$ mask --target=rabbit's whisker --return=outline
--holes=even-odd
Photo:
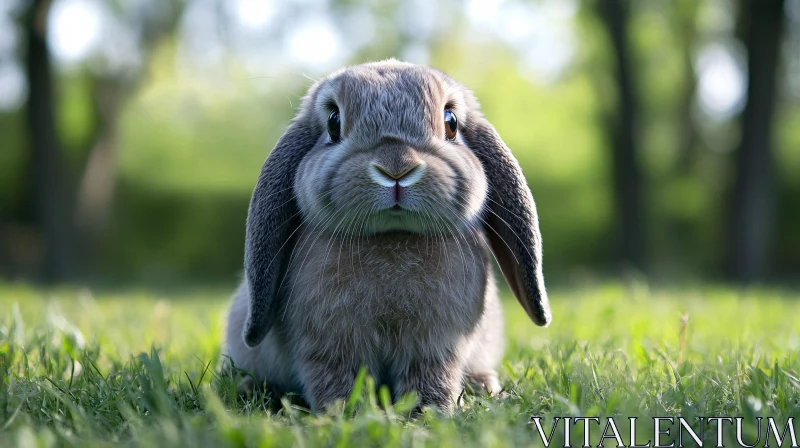
[[[502,204],[498,201],[494,199],[489,195],[487,195],[486,199],[491,202],[495,204],[516,218],[521,220],[525,220],[520,215],[507,208]]]
[[[467,279],[468,274],[467,269],[468,265],[463,251],[459,239],[459,235],[463,240],[466,247],[469,247],[469,243],[463,235],[458,229],[453,226],[446,226],[453,238],[456,243],[462,258],[463,264],[462,268],[463,274],[462,293],[466,295]],[[447,210],[453,211],[453,207],[445,201],[441,203],[444,205]],[[474,252],[470,251],[471,256],[474,262]],[[457,212],[453,216],[458,217]]]
[[[489,208],[487,210],[494,215],[503,222],[519,241],[522,247],[524,247],[528,255],[531,259],[535,259],[527,246],[524,241],[517,233],[514,229],[514,227],[510,224],[503,218],[495,212]]]
[[[444,262],[449,264],[449,253],[447,249],[447,245],[445,229],[446,227],[440,225],[440,217],[438,213],[434,207],[431,213],[432,221],[438,230],[440,238],[442,242],[441,244],[442,250],[444,254]],[[452,282],[450,276],[448,276],[448,284],[450,289],[452,290]]]
[[[336,225],[331,235],[327,246],[325,250],[325,255],[322,266],[324,267],[320,271],[321,283],[325,282],[323,278],[325,270],[324,268],[327,266],[327,260],[340,228],[344,229],[346,227],[346,223],[344,220],[340,220]]]
[[[298,244],[297,243],[292,247],[292,251],[289,256],[285,272],[278,289],[280,291],[290,271],[291,266],[296,259],[296,253],[302,249],[310,237],[305,235],[306,238]],[[317,211],[308,219],[313,221],[328,208],[333,206],[333,203],[328,203]],[[300,225],[292,234],[303,228],[307,228],[307,226]],[[323,220],[322,222],[318,222],[314,227],[314,230],[325,221]]]
[[[339,238],[340,242],[337,263],[337,276],[340,272],[341,258],[341,254],[342,248],[345,242],[351,233],[351,229],[354,229],[355,225],[358,223],[358,219],[360,215],[367,207],[361,203],[356,210],[355,214],[356,218],[350,220],[345,230],[344,229]]]
[[[369,244],[369,238],[371,234],[373,229],[369,229],[367,226],[368,220],[374,220],[372,217],[375,212],[377,211],[378,207],[377,203],[373,203],[373,204],[369,211],[365,216],[365,220],[362,220],[362,225],[358,228],[357,251],[359,263],[359,267],[363,274],[363,263],[361,255],[361,244],[363,238],[365,240],[365,244]]]
[[[308,232],[308,235],[304,243],[304,246],[316,233],[316,237],[313,242],[309,245],[305,255],[298,269],[301,271],[314,245],[319,239],[323,232],[317,232],[317,229],[323,229],[331,224],[336,218],[338,213],[347,206],[349,205],[349,202],[344,202],[341,206],[328,217],[322,221],[317,223],[312,230]],[[289,294],[289,298],[293,292],[297,282],[297,280],[295,280]],[[290,258],[289,267],[293,264]]]

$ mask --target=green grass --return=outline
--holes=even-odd
[[[0,286],[0,446],[240,446],[513,446],[542,445],[529,417],[544,416],[548,431],[552,416],[617,416],[622,424],[631,416],[745,416],[747,437],[754,436],[755,416],[775,417],[781,428],[790,415],[800,420],[800,293],[775,290],[738,291],[712,287],[651,291],[644,285],[607,285],[552,291],[554,322],[548,330],[533,326],[513,299],[506,301],[508,347],[500,375],[505,392],[497,398],[468,395],[451,418],[429,410],[414,418],[407,415],[408,404],[380,411],[381,394],[367,386],[341,410],[314,417],[299,407],[287,406],[277,412],[268,410],[261,398],[244,401],[235,395],[235,383],[218,369],[228,290],[209,290],[162,294],[129,292],[96,294],[79,290],[44,291],[18,285]],[[591,430],[595,447],[604,426]],[[652,429],[641,428],[643,442],[652,437]],[[582,439],[579,425],[572,434]]]

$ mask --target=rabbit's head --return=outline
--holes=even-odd
[[[339,72],[320,84],[309,104],[309,120],[315,120],[324,131],[300,163],[294,183],[295,194],[305,222],[320,229],[329,228],[345,234],[352,232],[367,234],[396,230],[424,233],[450,232],[455,228],[472,225],[479,217],[486,199],[487,183],[481,163],[469,148],[459,130],[473,100],[471,94],[451,79],[438,72],[416,65],[379,63],[360,66]]]
[[[392,60],[349,67],[316,82],[304,99],[299,113],[265,162],[252,197],[247,224],[245,271],[252,298],[243,336],[248,346],[258,345],[276,320],[277,294],[301,222],[319,228],[370,234],[396,230],[418,233],[446,233],[468,226],[482,229],[510,287],[532,320],[539,325],[547,325],[551,318],[541,270],[541,242],[535,205],[517,160],[483,116],[472,93],[449,76],[431,68]]]

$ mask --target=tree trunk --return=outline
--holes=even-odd
[[[75,203],[74,216],[76,240],[80,242],[80,248],[77,254],[81,260],[81,266],[85,271],[81,275],[90,275],[96,267],[96,259],[98,242],[107,230],[112,211],[117,180],[117,148],[119,116],[124,99],[127,93],[123,84],[113,79],[97,77],[92,81],[93,97],[97,111],[97,132],[87,156],[84,171],[79,181]]]
[[[32,196],[34,215],[42,235],[45,249],[41,275],[45,281],[59,281],[67,278],[70,271],[71,238],[69,205],[64,176],[64,161],[57,135],[54,117],[53,82],[49,53],[46,40],[47,19],[51,3],[49,0],[34,0],[30,7],[26,28],[27,40],[26,74],[29,88],[26,115],[31,148]]]
[[[693,169],[698,141],[698,134],[693,115],[693,110],[697,87],[697,83],[694,68],[694,61],[693,46],[698,39],[697,19],[699,4],[693,0],[683,2],[678,2],[673,6],[675,17],[675,29],[680,46],[684,67],[683,79],[684,84],[680,94],[680,99],[678,109],[678,157],[675,171],[678,176],[688,176]]]
[[[742,18],[746,21],[744,29],[744,41],[748,54],[748,82],[747,101],[741,120],[741,142],[735,154],[735,174],[731,202],[732,217],[730,221],[730,274],[734,279],[745,282],[761,279],[766,274],[771,232],[774,224],[772,126],[782,32],[784,24],[784,0],[742,0]]]
[[[614,55],[617,104],[616,112],[608,124],[612,147],[612,187],[615,210],[617,238],[617,255],[620,262],[636,269],[644,269],[644,260],[641,179],[638,158],[638,104],[627,29],[629,21],[629,3],[624,0],[600,0],[598,4],[600,16],[610,39]]]
[[[683,65],[682,75],[679,79],[678,101],[675,113],[675,132],[677,136],[676,149],[677,156],[674,165],[670,167],[669,178],[663,180],[665,185],[694,180],[697,175],[696,168],[701,142],[695,120],[694,112],[697,83],[694,67],[694,46],[698,38],[697,16],[700,4],[694,0],[671,2],[672,30],[680,52]],[[688,274],[698,266],[698,257],[690,256],[697,251],[696,242],[692,241],[693,234],[692,227],[697,225],[697,219],[689,219],[684,215],[669,213],[661,215],[667,245],[659,247],[660,259],[667,260],[667,267],[676,268],[679,274]]]

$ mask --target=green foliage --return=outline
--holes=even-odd
[[[115,261],[99,266],[104,277],[152,280],[198,276],[228,279],[241,269],[246,208],[262,162],[291,119],[310,80],[294,74],[265,79],[249,79],[231,68],[228,83],[220,87],[201,77],[190,83],[175,72],[170,46],[165,46],[154,56],[148,83],[133,97],[121,118],[119,155],[120,179],[112,226],[104,241],[102,259]],[[537,86],[521,76],[512,53],[497,52],[490,64],[476,68],[466,53],[455,57],[445,51],[445,41],[441,52],[435,52],[433,66],[442,66],[474,88],[485,112],[520,160],[538,203],[548,254],[547,271],[556,274],[568,266],[595,265],[609,256],[608,240],[603,236],[609,231],[610,219],[607,160],[595,117],[596,99],[586,74],[577,73],[548,88]],[[489,44],[487,50],[498,48],[496,44]]]
[[[249,62],[229,53],[213,66],[193,66],[180,59],[181,32],[172,31],[154,43],[135,86],[121,93],[121,111],[116,125],[114,202],[109,227],[98,233],[89,269],[96,279],[134,281],[183,281],[197,278],[227,280],[240,273],[247,204],[262,163],[296,111],[304,91],[320,73],[303,74],[284,53],[262,76],[254,76],[244,68]],[[611,195],[611,148],[607,117],[616,110],[613,52],[597,16],[597,1],[582,1],[571,26],[575,34],[575,58],[556,80],[543,80],[524,65],[524,50],[510,46],[469,20],[464,5],[453,3],[433,34],[419,37],[406,25],[408,10],[401,1],[371,3],[357,0],[328,1],[327,13],[335,24],[349,24],[353,11],[373,18],[375,38],[352,53],[351,63],[401,56],[411,43],[428,51],[430,65],[446,71],[476,93],[485,113],[520,161],[537,202],[544,241],[546,277],[560,280],[587,269],[602,272],[614,264],[615,212]],[[692,279],[716,275],[728,252],[725,239],[730,217],[729,191],[732,184],[732,152],[739,138],[738,117],[712,118],[699,109],[696,88],[699,52],[710,42],[736,42],[736,34],[723,23],[734,19],[735,2],[651,1],[633,1],[628,31],[636,92],[639,96],[638,130],[649,271],[658,277]],[[45,252],[33,202],[33,182],[24,110],[0,115],[0,231],[9,223],[15,238],[13,258],[26,266],[37,266]],[[770,263],[777,278],[789,278],[798,270],[800,198],[800,103],[782,81],[774,123],[776,219]],[[57,71],[55,116],[66,159],[65,171],[71,196],[79,182],[89,150],[108,119],[97,106],[102,83],[89,62],[76,68]],[[295,16],[272,29],[277,42],[295,21]],[[166,21],[181,8],[158,12]],[[306,14],[302,6],[291,7],[296,15]],[[796,37],[787,36],[787,44],[796,45]]]
[[[324,415],[311,416],[301,407],[284,399],[282,407],[259,396],[243,399],[236,394],[236,382],[220,365],[227,290],[185,291],[168,295],[132,291],[103,293],[95,297],[86,291],[44,291],[9,285],[0,288],[0,446],[520,446],[540,443],[529,417],[542,415],[547,432],[554,416],[615,416],[623,424],[629,416],[745,416],[747,436],[753,436],[755,416],[771,416],[780,422],[800,415],[800,371],[797,293],[774,290],[736,291],[711,287],[651,292],[644,284],[608,284],[553,292],[554,322],[546,331],[533,326],[510,297],[505,304],[509,344],[500,374],[504,392],[496,398],[468,394],[450,419],[431,409],[412,417],[413,395],[390,407],[386,390],[377,390],[370,378],[362,374],[352,398]],[[602,432],[593,428],[593,441]],[[578,426],[572,434],[583,437]],[[652,430],[642,434],[646,441]]]

